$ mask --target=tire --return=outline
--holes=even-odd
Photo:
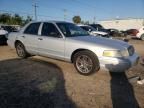
[[[141,40],[143,40],[144,42],[144,34],[141,35]]]
[[[85,75],[90,75],[92,73],[97,72],[100,68],[99,61],[97,57],[94,53],[90,52],[91,51],[83,50],[85,51],[80,51],[74,55],[73,62],[76,69],[80,74]]]
[[[27,53],[23,44],[19,42],[15,44],[17,45],[15,46],[16,48],[17,55],[22,58],[27,58],[29,54]]]

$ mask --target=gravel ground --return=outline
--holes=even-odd
[[[138,85],[135,80],[130,81],[131,77],[138,76],[144,79],[144,65],[141,64],[141,62],[136,66],[132,68],[127,72],[119,74],[114,73],[110,73],[102,70],[89,76],[83,76],[77,73],[72,64],[47,58],[37,56],[26,59],[21,59],[17,57],[16,52],[7,46],[0,46],[0,108],[76,108],[74,107],[83,108],[113,108],[144,108],[144,85]],[[135,48],[140,57],[144,57],[144,42],[137,40],[130,40],[130,44],[134,45]]]

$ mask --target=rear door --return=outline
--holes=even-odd
[[[38,35],[39,29],[41,23],[39,22],[35,22],[37,23],[32,23],[29,25],[28,26],[24,31],[22,35],[21,36],[21,40],[23,40],[23,43],[26,48],[27,51],[31,53],[37,54],[38,39]]]
[[[45,24],[44,22],[41,30],[41,36],[39,36],[38,41],[39,39],[38,46],[38,51],[39,55],[47,56],[50,57],[60,59],[64,59],[64,44],[65,40],[55,25],[56,24],[50,23],[45,22]]]

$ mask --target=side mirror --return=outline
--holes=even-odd
[[[59,34],[61,33],[52,32],[51,31],[50,36],[59,38],[63,37]]]
[[[91,32],[93,30],[89,29],[88,31]]]

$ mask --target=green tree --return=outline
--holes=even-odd
[[[77,24],[81,22],[81,17],[79,16],[74,16],[73,18],[73,22]]]
[[[24,20],[23,25],[24,25],[30,22],[31,20],[32,22],[32,17],[30,16],[26,16],[28,17]]]
[[[0,23],[11,25],[23,25],[29,23],[31,20],[32,22],[32,17],[28,16],[25,18],[24,18],[18,14],[16,14],[12,15],[7,13],[2,13],[4,14],[0,14]]]
[[[10,14],[4,13],[5,14],[0,14],[0,23],[4,23],[3,24],[10,22],[11,18],[11,15]]]
[[[22,25],[23,18],[17,14],[14,15],[13,24],[19,25]]]

